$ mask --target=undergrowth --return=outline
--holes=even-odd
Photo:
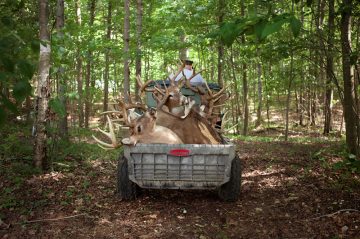
[[[20,193],[23,186],[24,182],[33,176],[42,173],[33,166],[33,138],[31,134],[31,125],[18,122],[17,123],[9,124],[0,129],[0,211],[0,220],[2,217],[1,210],[21,206],[24,202],[20,200],[16,195]],[[73,128],[69,130],[70,134],[70,141],[65,141],[56,136],[56,129],[48,129],[50,136],[47,143],[48,147],[47,153],[53,171],[67,172],[71,172],[77,167],[81,167],[88,168],[90,162],[96,160],[116,160],[119,154],[119,150],[105,151],[96,145],[86,142],[92,134],[91,130]]]

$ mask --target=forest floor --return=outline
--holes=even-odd
[[[116,159],[96,157],[90,160],[85,160],[68,154],[61,163],[57,163],[54,171],[48,174],[29,174],[19,158],[2,159],[0,175],[0,238],[172,238],[217,238],[221,239],[228,238],[360,238],[360,184],[359,175],[347,170],[334,170],[333,165],[340,160],[343,149],[343,143],[335,139],[329,140],[319,137],[321,135],[293,131],[290,142],[285,142],[280,139],[278,129],[253,132],[251,137],[234,139],[242,165],[242,176],[241,197],[235,202],[230,203],[219,201],[216,192],[208,191],[155,190],[145,190],[135,201],[122,201],[116,197]],[[102,155],[109,154],[91,145]]]

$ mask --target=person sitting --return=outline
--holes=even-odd
[[[193,65],[193,61],[188,59],[184,59],[186,60],[182,60],[183,64],[183,70],[175,79],[175,81],[178,81],[185,76],[187,79],[191,78],[194,72],[194,70],[192,66]],[[197,75],[193,77],[190,81],[191,84],[194,85],[199,85],[205,83],[205,82],[201,74],[197,74]],[[174,77],[174,76],[173,72],[169,77],[170,79]]]

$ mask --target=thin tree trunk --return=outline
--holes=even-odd
[[[83,64],[80,47],[78,45],[77,49],[76,58],[77,83],[78,103],[78,111],[79,127],[83,127],[84,125],[84,117],[83,96],[83,68],[82,64]],[[76,22],[80,27],[81,25],[81,13],[80,0],[76,0],[75,4],[76,16]],[[78,37],[78,44],[80,43]]]
[[[110,59],[109,61],[110,55],[110,48],[106,49],[105,58],[104,87],[104,93],[103,108],[103,112],[108,111],[109,85],[109,69]],[[110,0],[108,3],[107,28],[107,31],[106,38],[110,43],[111,39],[111,33],[112,25],[111,27],[112,11],[112,5]],[[106,122],[105,119],[104,117],[104,122]]]
[[[266,99],[266,108],[267,122],[267,126],[269,129],[270,125],[270,101],[269,103],[271,96],[271,90],[269,88],[268,83],[266,79],[266,76],[265,79],[265,89],[266,89],[265,91],[267,96]],[[273,78],[272,77],[272,68],[270,63],[269,65],[269,79]]]
[[[188,48],[186,47],[181,47],[181,49],[179,51],[179,59],[182,60],[187,59],[188,55]],[[184,30],[180,30],[182,31],[180,34],[180,41],[184,46],[186,42],[186,35]]]
[[[244,62],[242,64],[242,69],[243,73],[242,77],[243,93],[243,98],[244,116],[243,129],[242,133],[245,137],[248,133],[249,119],[249,109],[248,90],[247,71],[247,65],[244,60]],[[245,5],[244,1],[246,0],[242,0],[241,3],[241,16],[245,16]],[[244,45],[245,43],[245,36],[242,36],[241,39],[241,41]]]
[[[326,75],[327,79],[326,82],[326,86],[324,110],[325,117],[324,126],[324,134],[329,134],[332,129],[332,108],[333,92],[331,82],[332,82],[333,62],[333,51],[334,43],[333,45],[334,37],[334,23],[335,17],[334,0],[329,0],[329,7],[328,30],[328,35],[326,61]]]
[[[262,67],[260,63],[260,59],[259,59],[257,65],[257,75],[258,80],[257,84],[258,88],[258,100],[257,115],[257,119],[255,125],[255,127],[257,127],[261,125],[262,119],[262,113],[261,115],[262,107],[262,79],[261,81],[262,73]],[[257,48],[257,54],[259,58],[260,58],[259,48],[258,50]]]
[[[354,69],[351,63],[351,20],[352,4],[352,0],[343,0],[343,9],[341,13],[341,32],[342,54],[343,82],[344,80],[344,113],[346,132],[346,142],[350,153],[357,155],[357,139],[356,118],[354,97],[355,99],[354,90]]]
[[[91,107],[91,95],[90,90],[91,72],[91,68],[93,57],[92,58],[93,52],[90,50],[88,50],[87,62],[86,69],[85,90],[85,128],[89,128],[89,122]],[[90,0],[90,18],[89,22],[90,28],[91,30],[93,25],[95,16],[95,10],[96,0]]]
[[[66,85],[68,83],[66,82],[65,69],[62,65],[62,64],[59,66],[57,74],[59,86],[58,90],[59,96],[60,101],[64,110],[64,115],[60,115],[59,118],[59,134],[61,138],[67,141],[68,139],[68,132],[67,111]],[[65,18],[64,17],[64,0],[57,0],[56,19],[56,26],[57,34],[59,39],[62,44],[64,43],[63,39],[62,39],[64,35],[63,33],[64,23]],[[61,63],[61,59],[60,62]]]
[[[218,43],[218,66],[217,64],[218,71],[218,75],[217,80],[220,87],[222,88],[224,83],[222,75],[223,75],[223,66],[224,48],[223,44],[220,40]],[[226,5],[225,4],[225,0],[219,0],[218,5],[218,14],[219,12],[218,19],[218,23],[219,25],[223,23],[224,18],[225,14],[225,9]]]
[[[44,170],[49,170],[49,164],[47,156],[47,144],[46,146],[47,136],[46,128],[49,118],[49,110],[48,106],[50,95],[50,82],[49,78],[51,49],[50,46],[50,36],[48,28],[48,0],[39,0],[39,15],[40,37],[40,46],[39,67],[39,71],[36,102],[35,103],[36,107],[35,130],[34,161],[35,167]]]
[[[124,32],[123,36],[124,46],[123,53],[124,51],[124,98],[125,102],[129,102],[130,100],[130,76],[129,61],[130,55],[129,57],[129,52],[130,32],[130,1],[128,0],[124,0],[124,13],[125,11],[124,20]]]
[[[233,79],[235,94],[235,109],[236,115],[234,124],[235,122],[236,126],[236,134],[239,134],[240,132],[238,119],[241,114],[240,110],[239,93],[238,85],[237,80],[236,73],[236,69],[234,61],[233,50],[232,46],[230,50],[231,52],[230,59],[232,71]]]
[[[304,116],[304,107],[305,109],[304,102],[304,79],[305,79],[302,69],[301,71],[301,81],[300,85],[299,100],[299,124],[300,126],[304,126],[304,120],[303,122]]]
[[[291,90],[292,84],[294,76],[293,75],[293,51],[291,48],[291,53],[290,70],[289,83],[288,88],[286,104],[286,117],[285,134],[285,141],[288,141],[289,122],[289,114],[290,108]]]
[[[141,64],[142,58],[142,39],[141,41],[142,33],[142,23],[143,9],[142,0],[137,0],[137,11],[136,30],[136,41],[137,45],[136,60],[136,76],[141,76],[142,72],[142,68]],[[137,84],[136,83],[135,92],[136,101],[141,103],[141,99],[139,93],[139,88]]]

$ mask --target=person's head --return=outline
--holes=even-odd
[[[192,68],[193,61],[186,59],[184,61],[183,59],[184,66],[185,68],[191,70]]]

